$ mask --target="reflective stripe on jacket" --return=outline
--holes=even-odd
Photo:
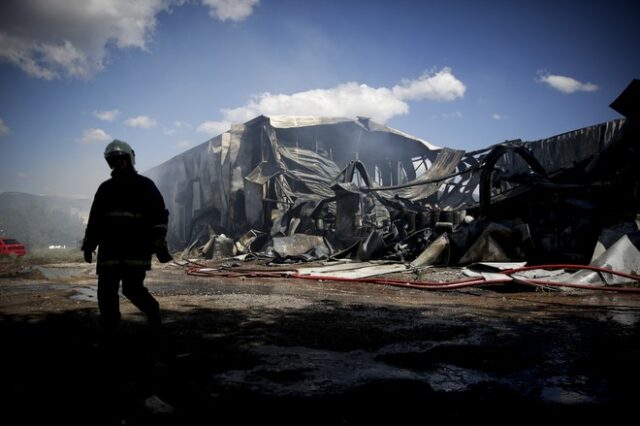
[[[167,231],[168,215],[163,198],[153,181],[132,169],[112,172],[112,178],[101,184],[94,197],[86,230],[83,250],[93,250],[98,246],[97,267],[98,275],[107,268],[120,267],[148,270],[151,266],[151,256],[153,252],[153,242],[160,238],[164,240]]]

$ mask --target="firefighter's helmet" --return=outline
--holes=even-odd
[[[107,145],[104,154],[104,156],[108,163],[111,158],[123,156],[128,156],[133,166],[135,163],[135,153],[129,144],[120,140],[116,139]]]

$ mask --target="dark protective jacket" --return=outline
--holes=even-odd
[[[127,271],[151,270],[151,257],[159,245],[165,242],[167,230],[168,216],[163,197],[151,179],[140,175],[133,169],[121,171],[116,169],[112,173],[112,178],[102,183],[97,190],[93,201],[82,247],[83,251],[94,251],[98,246],[97,267],[98,274],[112,270]]]

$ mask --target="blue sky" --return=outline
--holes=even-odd
[[[100,182],[110,177],[101,152],[113,137],[128,141],[136,151],[137,168],[142,172],[226,130],[231,122],[243,122],[259,114],[367,116],[439,146],[473,150],[514,138],[534,140],[620,117],[608,106],[633,78],[640,78],[640,8],[631,1],[527,1],[191,0],[4,0],[0,5],[0,190],[91,198]]]

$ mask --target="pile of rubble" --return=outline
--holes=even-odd
[[[171,204],[170,243],[189,257],[221,257],[235,255],[271,258],[278,262],[296,262],[325,259],[384,260],[408,263],[413,267],[428,265],[464,265],[480,262],[502,262],[520,260],[533,264],[591,264],[633,273],[640,272],[640,176],[636,169],[640,155],[637,143],[640,133],[640,81],[635,79],[610,106],[626,117],[536,141],[512,140],[473,153],[438,147],[368,120],[279,118],[259,117],[169,161],[150,172]]]

